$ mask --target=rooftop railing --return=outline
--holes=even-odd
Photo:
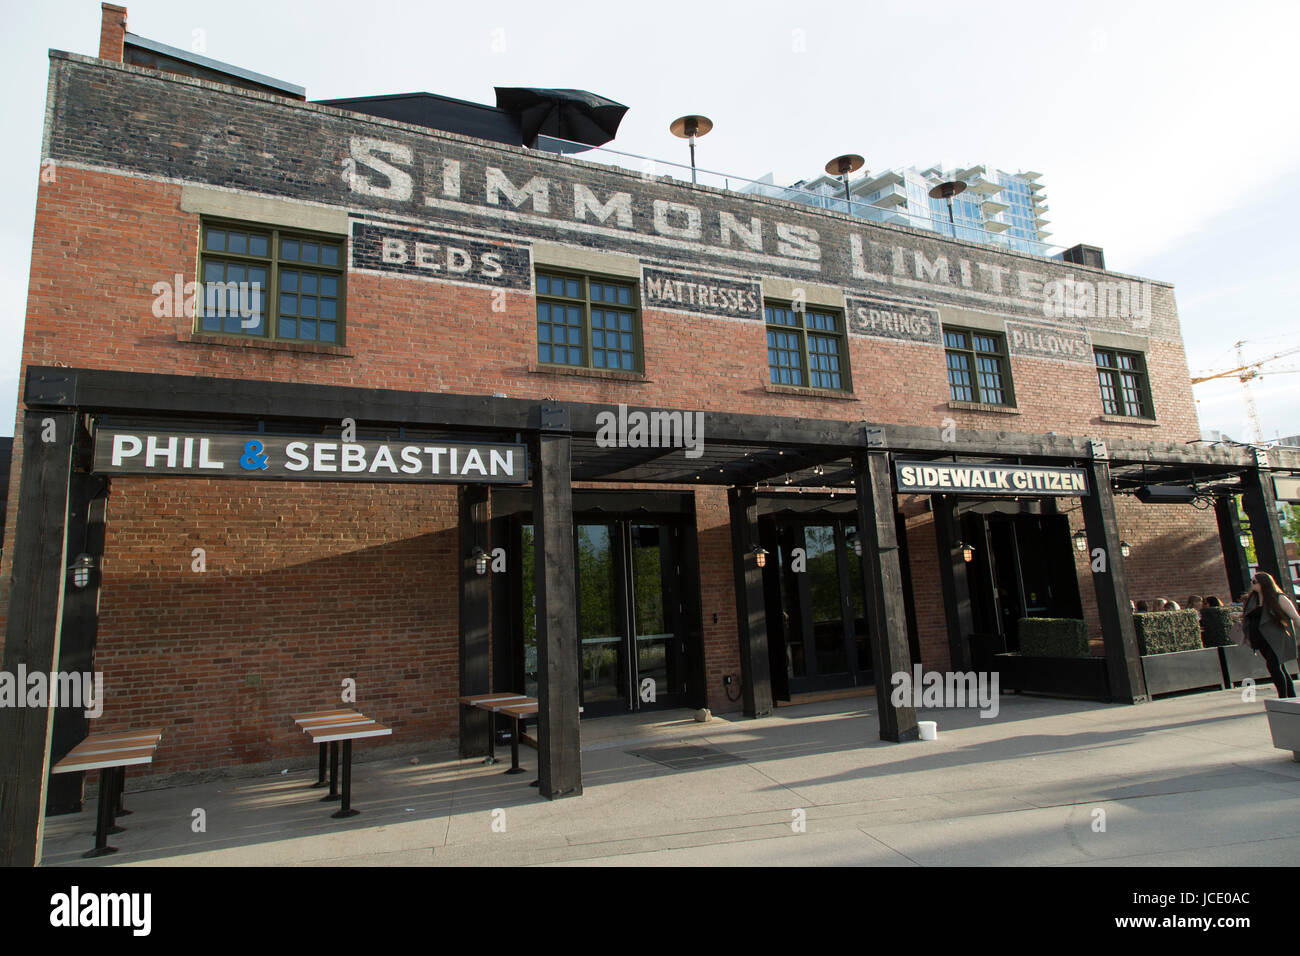
[[[647,179],[671,179],[702,184],[737,193],[791,201],[817,208],[846,214],[872,222],[907,226],[954,237],[954,226],[948,220],[931,217],[927,208],[923,213],[876,206],[858,199],[850,199],[796,186],[780,186],[771,181],[754,179],[641,155],[605,147],[596,147],[547,136],[538,136],[538,149],[564,154],[572,154],[579,159],[615,166],[638,174]],[[1065,247],[989,231],[958,216],[955,226],[955,238],[997,248],[1050,258],[1059,254]]]

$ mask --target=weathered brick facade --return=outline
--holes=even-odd
[[[44,160],[57,172],[39,190],[22,363],[368,387],[908,425],[1185,442],[1199,434],[1171,287],[1152,282],[1149,318],[1045,319],[1041,283],[1070,276],[1110,282],[1129,278],[756,197],[748,197],[77,56],[53,52]],[[154,770],[168,772],[303,756],[303,746],[286,715],[321,703],[343,673],[357,678],[360,705],[383,715],[402,740],[437,740],[454,736],[458,625],[456,490],[445,487],[130,478],[112,481],[96,665],[108,682],[105,725],[165,725],[169,738]],[[282,344],[198,336],[189,316],[155,316],[156,284],[195,281],[202,218],[190,196],[195,186],[236,199],[287,201],[304,209],[346,212],[349,240],[344,341],[337,345]],[[632,257],[658,285],[642,310],[644,373],[561,373],[537,366],[534,273],[538,244]],[[781,283],[846,296],[853,393],[840,397],[769,386],[765,327],[746,295],[774,296]],[[1213,513],[1121,502],[1121,520],[1134,552],[1128,566],[1135,597],[1224,591]],[[874,326],[868,309],[928,312],[939,323],[1038,330],[1008,357],[1017,408],[999,411],[952,405],[938,329],[902,333]],[[716,710],[732,710],[722,678],[739,672],[731,541],[723,488],[695,490],[708,703]],[[1154,423],[1105,418],[1090,347],[1108,335],[1145,351],[1155,408]],[[925,515],[907,523],[921,653],[926,667],[947,667],[948,651],[932,521]],[[1079,559],[1084,614],[1097,632],[1090,573]],[[16,509],[23,449],[15,447],[9,509]],[[1055,355],[1048,343],[1080,342],[1087,354]],[[10,578],[11,518],[0,576]],[[195,547],[206,549],[207,571],[192,571]],[[689,289],[708,279],[728,297]]]

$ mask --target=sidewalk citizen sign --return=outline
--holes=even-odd
[[[255,434],[183,433],[101,428],[95,432],[94,471],[98,473],[167,476],[196,476],[259,479],[391,482],[523,484],[527,481],[526,445],[499,443],[455,443],[436,440],[346,441],[326,436],[300,437]]]
[[[1086,475],[1083,469],[1058,467],[966,464],[950,462],[900,462],[896,466],[898,494],[924,494],[939,493],[996,496],[1084,496],[1088,494]]]
[[[1276,499],[1282,501],[1300,503],[1300,476],[1275,476],[1273,478]]]

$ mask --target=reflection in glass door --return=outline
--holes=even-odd
[[[613,521],[575,525],[577,609],[581,693],[585,716],[621,713],[657,706],[685,706],[688,688],[687,607],[696,607],[693,597],[683,594],[682,529],[672,523]],[[533,526],[524,523],[521,534],[523,578],[522,634],[525,694],[536,696],[537,672]]]

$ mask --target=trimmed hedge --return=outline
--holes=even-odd
[[[1234,619],[1234,611],[1229,608],[1206,607],[1201,612],[1202,642],[1204,647],[1229,646],[1235,643],[1231,637],[1231,630]]]
[[[1086,657],[1090,655],[1086,625],[1082,619],[1064,619],[1036,617],[1018,619],[1019,653],[1025,656],[1048,657]]]
[[[1198,649],[1202,648],[1201,638],[1200,615],[1196,610],[1187,609],[1175,611],[1142,612],[1134,614],[1134,623],[1141,655],[1148,655]]]

